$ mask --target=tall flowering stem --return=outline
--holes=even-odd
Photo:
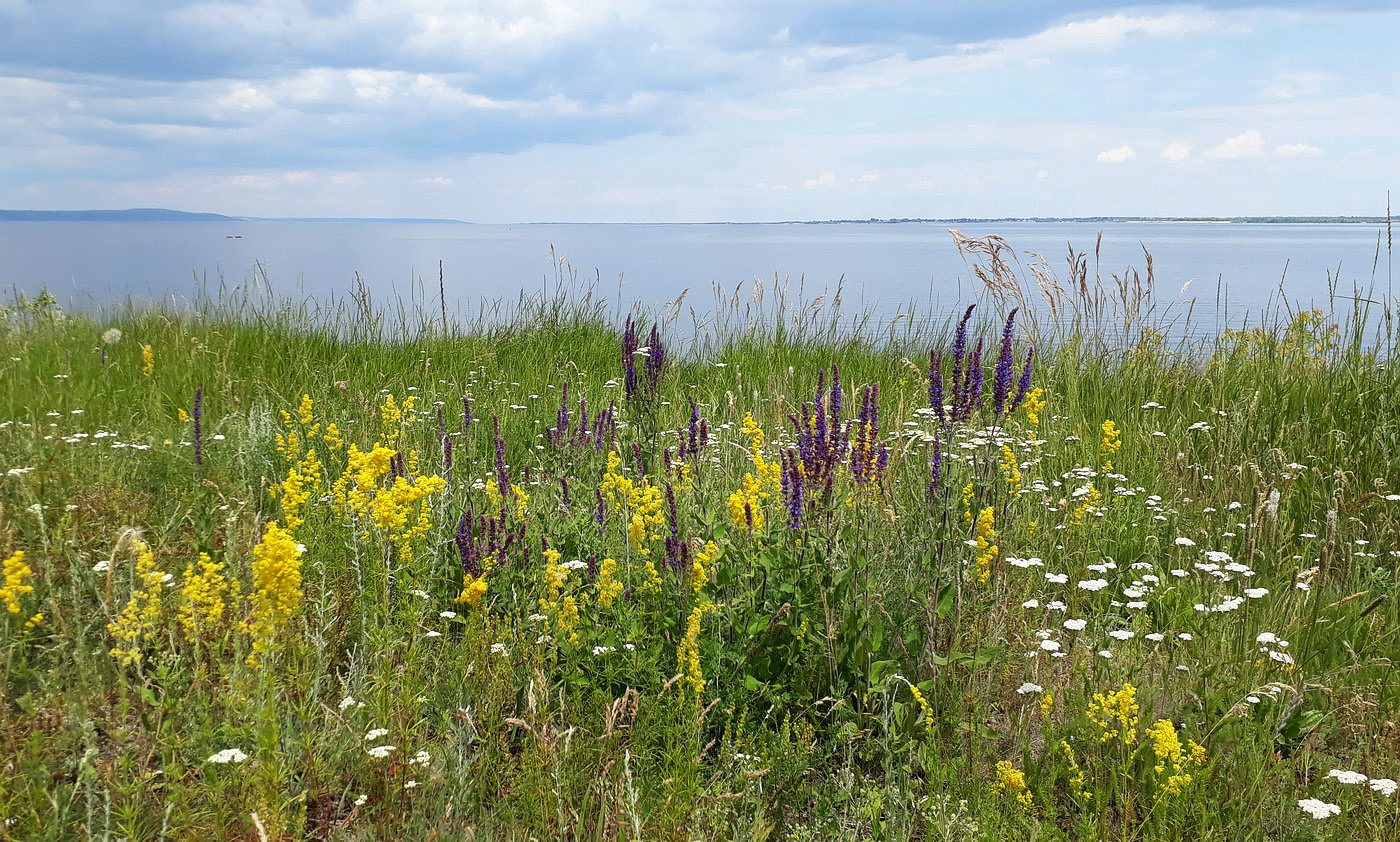
[[[993,402],[994,416],[998,421],[1006,415],[1008,398],[1010,397],[1014,375],[1014,351],[1013,346],[1015,318],[1019,308],[1013,308],[1008,315],[1002,334],[994,376],[993,389]]]
[[[638,338],[632,317],[628,316],[625,323],[621,344],[621,359],[624,376],[624,394],[628,401],[636,397],[638,389],[638,379],[636,370],[635,359],[639,346]]]
[[[878,442],[879,434],[879,384],[864,387],[860,413],[855,423],[855,439],[852,444],[850,461],[852,474],[859,486],[877,485],[883,477],[888,460],[888,450]]]
[[[193,424],[193,439],[194,457],[197,465],[203,465],[202,418],[202,387],[197,387],[194,399],[192,416]]]

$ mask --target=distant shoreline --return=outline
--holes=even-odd
[[[1384,224],[1389,221],[1383,216],[1263,216],[1207,217],[1091,216],[1087,217],[969,217],[947,218],[885,218],[806,220],[778,220],[766,222],[742,222],[716,221],[689,223],[665,222],[590,223],[586,222],[522,222],[498,224],[560,225],[806,225],[930,223],[943,224],[1046,223],[1185,223],[1208,224]],[[0,222],[198,222],[249,223],[268,222],[291,223],[393,223],[470,225],[463,220],[434,218],[401,218],[243,217],[209,213],[197,213],[158,208],[138,208],[122,210],[0,210]]]

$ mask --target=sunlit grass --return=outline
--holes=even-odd
[[[1400,834],[1395,656],[1400,532],[1399,379],[1365,322],[1308,309],[1204,343],[1174,343],[1124,297],[1098,333],[1092,303],[1070,294],[1009,330],[1010,381],[996,374],[1009,308],[1029,301],[994,272],[956,365],[957,318],[877,324],[823,307],[721,297],[710,319],[641,314],[630,346],[608,305],[582,293],[481,311],[471,323],[443,323],[444,306],[372,303],[365,294],[324,306],[224,292],[181,311],[134,307],[100,316],[64,315],[46,298],[13,301],[0,342],[0,641],[6,666],[0,712],[0,838],[683,839],[1386,839]],[[939,354],[943,406],[930,406],[930,351]],[[971,395],[968,357],[981,339],[983,386]]]

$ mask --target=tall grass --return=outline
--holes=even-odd
[[[91,316],[64,314],[49,296],[11,299],[0,345],[0,556],[7,564],[0,624],[1,838],[260,839],[1382,839],[1400,836],[1400,806],[1383,781],[1400,776],[1394,678],[1400,548],[1400,444],[1388,298],[1337,295],[1330,313],[1279,305],[1255,328],[1202,335],[1153,303],[1153,269],[1105,278],[1074,253],[1062,280],[1037,256],[1021,267],[1004,241],[958,239],[985,288],[968,327],[969,349],[982,337],[987,392],[1008,310],[1022,307],[1012,335],[1016,373],[1035,347],[1030,404],[999,416],[983,398],[963,423],[940,423],[928,400],[930,351],[942,352],[945,383],[959,315],[910,305],[892,320],[847,308],[842,288],[815,294],[780,283],[714,291],[714,305],[697,311],[684,295],[653,313],[624,308],[559,264],[551,292],[451,311],[437,289],[379,302],[365,286],[330,302],[279,296],[265,278],[202,291],[188,306],[129,305]],[[848,444],[825,497],[800,418],[819,393],[829,409],[833,364],[839,366]],[[630,397],[620,339],[627,315],[657,326],[664,362],[642,332]],[[579,433],[578,397],[591,415],[616,406],[617,431]],[[879,431],[856,420],[865,388],[878,384]],[[258,626],[269,593],[296,606],[289,617]],[[689,448],[691,400],[710,431],[706,448]],[[788,459],[806,485],[795,521]],[[198,389],[203,463],[194,460],[194,399]],[[198,588],[200,552],[223,571]],[[1337,816],[1313,819],[1308,798],[1336,806]],[[110,654],[131,639],[139,661]],[[270,522],[294,536],[279,551]],[[936,446],[941,483],[929,488]]]

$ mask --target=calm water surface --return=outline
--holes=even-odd
[[[472,315],[482,299],[513,298],[520,292],[554,291],[559,276],[554,260],[563,257],[576,272],[577,286],[595,285],[604,299],[657,305],[691,289],[687,302],[702,310],[713,306],[712,286],[751,288],[754,280],[802,282],[809,298],[844,281],[846,310],[868,308],[891,315],[911,301],[944,313],[981,290],[944,224],[533,224],[515,225],[245,222],[201,223],[0,222],[0,286],[33,292],[45,286],[76,308],[92,309],[128,298],[194,297],[197,277],[234,288],[259,275],[277,292],[323,300],[348,293],[359,278],[380,297],[420,295],[437,309],[438,263],[443,263],[449,310]],[[1197,297],[1197,315],[1216,312],[1217,289],[1222,291],[1232,325],[1257,312],[1280,290],[1298,304],[1327,306],[1329,273],[1348,296],[1354,285],[1387,295],[1387,257],[1383,246],[1373,275],[1381,224],[997,223],[958,225],[968,235],[1000,234],[1027,261],[1029,251],[1043,254],[1059,277],[1065,278],[1067,249],[1089,252],[1091,273],[1096,236],[1103,234],[1100,269],[1104,279],[1131,266],[1145,273],[1144,247],[1153,255],[1159,306]]]

